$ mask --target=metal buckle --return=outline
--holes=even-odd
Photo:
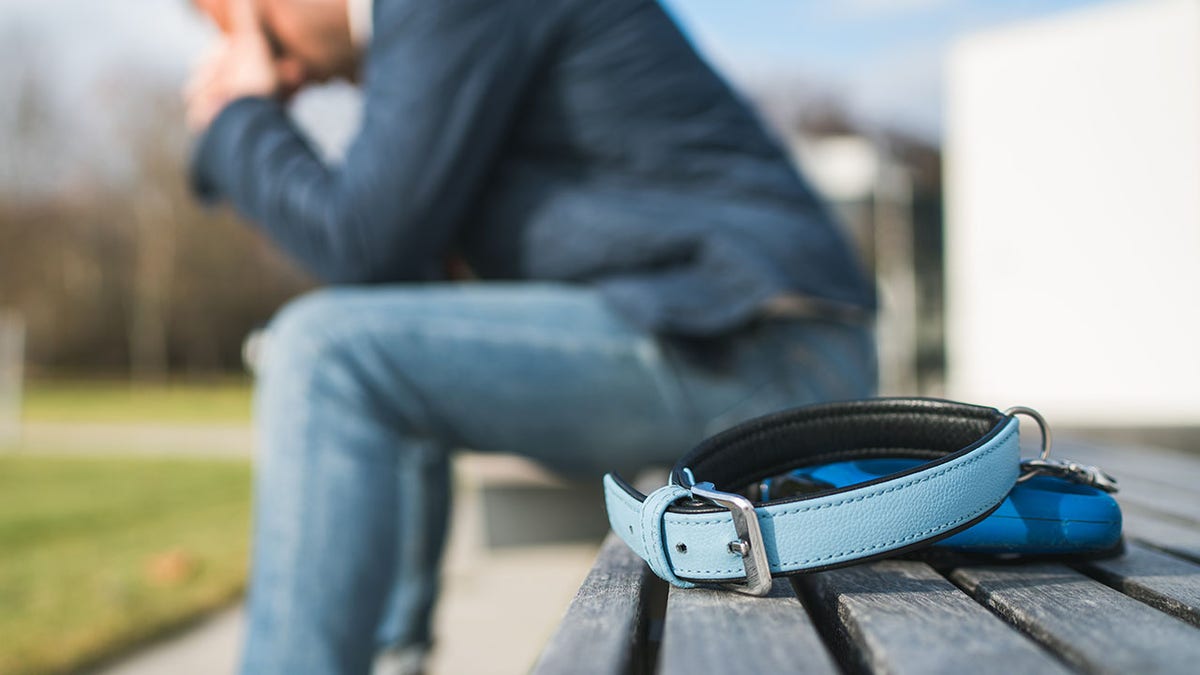
[[[720,583],[721,587],[750,595],[767,596],[772,588],[772,579],[764,542],[757,514],[751,501],[742,495],[717,491],[711,482],[702,482],[691,485],[689,489],[694,497],[725,507],[731,514],[736,534],[738,538],[728,543],[728,550],[742,558],[747,583]]]
[[[1118,493],[1118,483],[1116,479],[1096,466],[1081,464],[1069,460],[1051,459],[1050,454],[1052,439],[1048,424],[1042,415],[1032,408],[1015,406],[1005,410],[1003,414],[1011,416],[1022,414],[1033,418],[1041,430],[1042,444],[1039,458],[1021,460],[1020,465],[1021,475],[1017,478],[1017,482],[1023,482],[1038,475],[1048,475],[1068,480],[1072,482],[1097,488],[1109,493]]]

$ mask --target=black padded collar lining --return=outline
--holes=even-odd
[[[801,467],[875,457],[928,459],[932,461],[911,471],[924,470],[970,451],[997,433],[1009,418],[997,409],[929,398],[885,398],[834,403],[791,409],[750,420],[701,442],[672,468],[672,482],[688,486],[682,470],[689,467],[696,481],[709,481],[722,491],[738,491],[759,480]],[[778,502],[808,500],[818,495],[807,495]]]

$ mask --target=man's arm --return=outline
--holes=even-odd
[[[536,58],[512,3],[492,0],[376,0],[375,33],[366,65],[363,123],[340,168],[324,165],[288,117],[281,103],[267,98],[245,97],[232,102],[215,118],[199,144],[193,165],[193,179],[198,191],[207,198],[227,198],[313,273],[328,281],[341,283],[424,280],[442,277],[441,260],[462,217],[472,205],[504,139]]]

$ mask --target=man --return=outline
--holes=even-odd
[[[643,0],[198,0],[225,30],[224,44],[189,87],[188,121],[201,134],[194,162],[194,183],[204,198],[225,198],[314,274],[340,286],[301,298],[285,308],[270,326],[256,401],[261,440],[248,642],[243,668],[247,673],[366,672],[378,650],[389,667],[416,666],[431,640],[429,626],[449,499],[450,449],[518,453],[563,471],[585,475],[671,461],[702,437],[751,416],[792,405],[868,395],[873,390],[872,291],[831,219],[752,114],[698,56],[656,2]],[[299,86],[335,76],[362,82],[365,100],[361,129],[340,166],[324,165],[289,119],[283,103]],[[482,283],[447,283],[448,260],[465,264]]]

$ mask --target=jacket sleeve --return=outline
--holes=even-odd
[[[363,117],[360,131],[339,167],[324,165],[277,101],[248,97],[233,102],[218,115],[197,146],[192,167],[192,183],[203,199],[229,199],[240,213],[254,221],[313,274],[332,283],[360,283],[435,279],[442,276],[442,260],[459,224],[477,198],[502,144],[534,60],[511,3],[492,0],[376,0],[374,37],[365,68]]]

